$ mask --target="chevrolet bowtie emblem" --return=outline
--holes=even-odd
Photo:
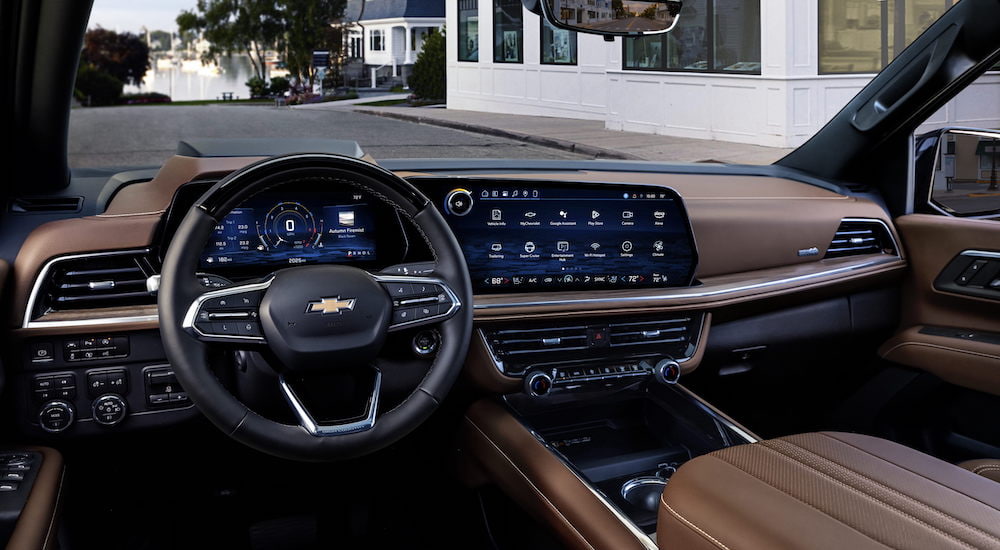
[[[356,302],[355,298],[347,299],[342,299],[338,296],[334,298],[321,298],[320,300],[308,302],[307,306],[306,313],[319,313],[324,315],[329,314],[339,314],[343,310],[353,310]]]

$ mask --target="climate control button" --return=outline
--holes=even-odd
[[[58,433],[63,431],[70,427],[75,418],[75,411],[71,404],[64,401],[50,401],[43,406],[38,415],[39,423],[40,427],[47,432],[52,433]]]
[[[112,394],[107,394],[98,398],[93,402],[92,409],[94,421],[102,425],[112,426],[121,422],[127,416],[127,406],[124,400],[120,396]]]

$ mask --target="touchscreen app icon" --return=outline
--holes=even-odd
[[[658,220],[661,220],[665,218],[666,214],[666,212],[661,210],[656,210],[658,211],[654,211],[654,218]]]
[[[524,249],[526,253],[533,253],[536,249],[535,243],[531,242],[533,241],[529,241],[524,244]]]
[[[622,218],[625,219],[630,219],[634,217],[634,213],[631,211],[627,210],[622,212]]]
[[[502,211],[499,209],[492,209],[491,214],[491,219],[494,221],[498,221],[502,220]]]
[[[491,250],[494,252],[500,252],[502,249],[502,244],[500,243],[493,243],[491,246]]]
[[[560,252],[566,252],[570,249],[570,245],[568,241],[558,241],[557,244],[557,250]]]
[[[600,217],[600,213],[596,210],[592,210],[591,214],[591,218],[594,219],[596,219]]]

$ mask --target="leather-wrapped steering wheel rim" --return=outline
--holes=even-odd
[[[158,301],[160,328],[168,360],[192,401],[212,423],[235,440],[266,453],[295,460],[318,461],[351,458],[374,452],[402,438],[426,420],[448,393],[464,362],[472,332],[472,292],[468,271],[461,248],[443,217],[424,195],[401,177],[367,162],[337,154],[292,154],[263,160],[232,173],[209,189],[181,221],[164,256]],[[300,425],[283,424],[255,413],[224,386],[207,363],[209,343],[195,336],[184,325],[193,303],[207,292],[195,280],[201,251],[212,230],[229,211],[251,196],[291,180],[311,179],[328,184],[334,189],[352,186],[384,202],[414,224],[432,252],[435,265],[433,277],[447,285],[459,306],[437,325],[441,336],[439,350],[428,371],[414,391],[393,409],[380,413],[370,429],[332,435],[316,435]]]

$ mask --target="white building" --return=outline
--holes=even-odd
[[[423,45],[425,38],[432,32],[437,32],[445,25],[445,0],[352,0],[344,13],[350,22],[347,26],[347,58],[361,62],[365,77],[369,77],[373,69],[377,72],[379,83],[392,80],[397,76],[399,82],[404,82]]]
[[[602,120],[611,129],[786,147],[800,145],[841,109],[878,71],[954,2],[945,0],[685,0],[678,25],[672,33],[610,42],[601,37],[553,29],[522,7],[519,0],[446,0],[448,77],[448,108]],[[1000,73],[988,73],[928,121],[928,127],[948,124],[981,127],[1000,127]]]

